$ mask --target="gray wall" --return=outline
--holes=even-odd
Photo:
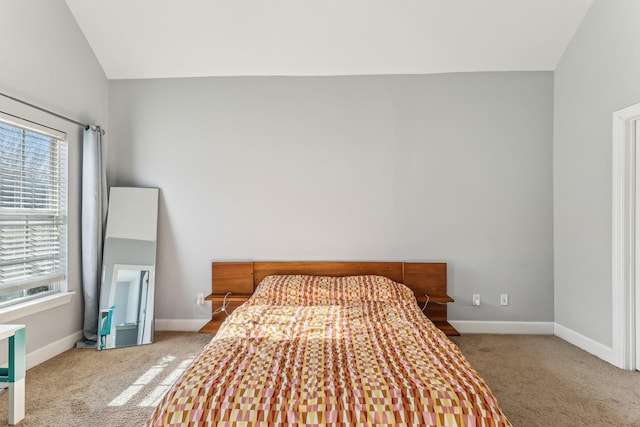
[[[463,320],[553,321],[552,186],[552,135],[553,75],[549,72],[521,72],[406,76],[263,78],[204,78],[115,81],[109,83],[110,146],[108,171],[112,185],[160,187],[156,317],[162,319],[189,319],[208,315],[194,307],[196,292],[209,292],[211,260],[431,260],[449,262],[450,293],[457,301],[450,310],[450,319]],[[483,307],[471,308],[471,293],[482,293]],[[499,293],[510,293],[510,307],[499,307]]]
[[[607,346],[612,346],[611,265],[612,112],[640,102],[640,3],[636,0],[599,0],[593,4],[563,56],[554,76],[554,194],[555,320],[559,324]]]
[[[107,125],[107,80],[99,64],[63,0],[0,0],[0,8],[3,18],[0,27],[0,55],[3,59],[0,68],[0,91],[7,93],[68,116],[90,123]],[[12,322],[27,324],[27,351],[32,352],[82,330],[82,306],[80,288],[79,222],[80,162],[80,128],[2,99],[0,103],[0,110],[21,115],[69,131],[69,264],[68,277],[69,289],[79,291],[69,304]]]

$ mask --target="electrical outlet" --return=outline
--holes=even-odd
[[[202,293],[197,293],[197,305],[203,305],[204,303],[204,294]]]
[[[508,296],[508,294],[501,294],[500,297],[500,304],[501,306],[505,306],[509,305]]]
[[[480,294],[473,294],[472,299],[472,305],[475,306],[480,306],[481,302],[480,301]]]

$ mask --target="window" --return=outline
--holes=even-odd
[[[66,212],[66,169],[66,135],[58,131],[0,114],[0,308],[58,292],[65,280],[67,243],[66,234],[67,217]]]

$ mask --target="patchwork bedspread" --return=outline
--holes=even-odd
[[[367,426],[371,425],[430,426],[509,426],[492,393],[453,343],[424,316],[418,307],[411,290],[384,277],[366,276],[336,278],[305,276],[268,276],[257,288],[250,300],[230,315],[212,340],[166,395],[147,422],[147,426]]]

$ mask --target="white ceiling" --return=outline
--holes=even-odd
[[[593,0],[104,0],[65,0],[109,79],[210,76],[408,74],[425,74],[447,72],[533,70],[553,70]]]

